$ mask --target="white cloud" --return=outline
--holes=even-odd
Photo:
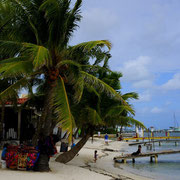
[[[133,83],[133,87],[138,88],[149,88],[153,86],[153,84],[152,80],[143,80],[141,81],[140,81]]]
[[[180,73],[176,73],[173,77],[172,79],[168,80],[168,82],[162,85],[161,88],[165,89],[166,90],[180,90]]]
[[[123,74],[123,76],[122,81],[129,82],[131,82],[133,86],[133,87],[138,88],[147,88],[151,87],[152,89],[154,76],[150,71],[149,68],[152,62],[150,57],[146,56],[139,56],[137,59],[128,61],[123,64],[122,68],[120,68],[120,70]]]
[[[149,91],[145,91],[145,92],[139,94],[139,100],[136,102],[146,102],[151,100],[151,95]]]
[[[138,81],[148,79],[151,77],[150,73],[148,69],[148,66],[150,62],[150,58],[147,56],[141,56],[137,58],[137,59],[125,62],[122,68],[121,69],[122,73],[123,71],[123,76],[125,81]]]
[[[152,107],[151,113],[159,113],[163,111],[161,108],[155,107],[153,109]]]

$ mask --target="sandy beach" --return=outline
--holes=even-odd
[[[22,171],[4,169],[0,169],[0,179],[15,180],[32,180],[30,179],[37,180],[41,179],[48,180],[78,180],[110,180],[114,179],[119,180],[149,180],[149,177],[142,177],[137,174],[130,172],[123,168],[119,167],[120,166],[118,163],[118,169],[114,163],[113,158],[121,153],[125,153],[128,152],[128,143],[124,142],[116,141],[110,141],[108,146],[104,144],[104,140],[102,139],[95,138],[92,144],[90,139],[81,150],[77,156],[70,162],[66,164],[63,164],[55,162],[55,159],[58,154],[54,157],[51,158],[50,163],[51,172],[46,173],[42,172]],[[94,153],[94,149],[98,151],[98,159],[95,164],[93,158]],[[108,151],[105,149],[113,149],[115,152]],[[57,146],[57,147],[59,151],[59,146]]]

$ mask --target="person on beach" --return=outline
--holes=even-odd
[[[71,149],[76,145],[74,141],[74,135],[72,138],[72,142]]]
[[[108,144],[108,137],[107,132],[105,136],[104,135],[105,143],[107,146]]]
[[[98,136],[100,139],[100,131],[98,131]]]
[[[96,163],[98,155],[97,152],[97,150],[95,150],[94,153],[94,162]]]
[[[3,147],[2,153],[1,156],[1,160],[6,160],[7,147],[10,145],[7,143],[5,143]]]
[[[135,156],[140,154],[141,152],[141,144],[140,146],[139,144],[138,149],[137,151],[132,153],[133,154],[130,154]]]
[[[123,136],[121,134],[118,139],[120,141],[122,141],[123,140]]]
[[[6,168],[6,159],[7,147],[10,145],[7,143],[5,144],[4,144],[2,152],[1,157],[2,168]]]

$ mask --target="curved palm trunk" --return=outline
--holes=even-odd
[[[86,134],[71,150],[60,155],[56,158],[56,161],[62,163],[66,163],[72,160],[77,154],[85,144],[88,140],[90,136],[90,134]]]

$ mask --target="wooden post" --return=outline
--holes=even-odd
[[[20,137],[21,133],[20,135],[21,129],[21,109],[18,109],[18,140],[20,140]]]
[[[122,159],[122,162],[125,163],[126,163],[126,159]]]
[[[153,160],[153,156],[150,156],[150,161],[152,164]]]
[[[155,156],[155,163],[157,163],[157,156]]]
[[[135,163],[135,158],[134,159],[133,157],[132,162]]]

